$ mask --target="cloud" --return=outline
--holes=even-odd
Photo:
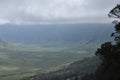
[[[92,22],[97,21],[95,20],[100,18],[101,19],[97,22],[100,22],[104,20],[106,21],[105,19],[109,10],[113,8],[117,3],[117,0],[108,0],[110,1],[104,0],[0,0],[0,22],[2,22],[2,20],[6,20],[6,23],[21,23],[19,24],[26,23],[46,23],[63,22],[67,22],[71,21],[75,22]]]
[[[10,23],[10,21],[9,20],[1,19],[0,20],[0,24]]]

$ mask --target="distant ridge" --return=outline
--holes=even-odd
[[[0,37],[4,40],[8,42],[25,43],[31,44],[31,43],[35,44],[42,43],[47,43],[64,42],[73,42],[88,41],[88,43],[92,41],[90,40],[94,40],[97,41],[95,40],[105,41],[109,39],[109,33],[111,33],[113,29],[111,25],[109,24],[53,24],[49,25],[51,24],[28,25],[20,25],[7,24],[3,25],[0,25]]]

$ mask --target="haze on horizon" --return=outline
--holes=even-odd
[[[108,0],[110,1],[104,0],[0,0],[0,24],[4,24],[8,23],[15,24],[31,24],[48,23],[83,23],[105,23],[110,21],[110,20],[107,16],[108,12],[119,2],[116,0]]]

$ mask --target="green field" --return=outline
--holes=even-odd
[[[85,46],[85,44],[81,43],[72,44],[56,45],[33,45],[17,44],[13,43],[15,44],[9,44],[6,46],[0,46],[0,80],[18,80],[24,77],[32,76],[38,72],[44,72],[53,71],[62,68],[64,66],[68,65],[68,64],[78,60],[84,59],[82,58],[86,57],[90,57],[94,55],[95,50],[97,46],[93,46],[97,44],[90,44]],[[90,47],[91,46],[93,47]]]

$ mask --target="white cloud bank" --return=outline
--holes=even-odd
[[[109,11],[111,9],[118,3],[117,0],[0,0],[0,24],[11,23],[17,23],[21,24],[32,23],[38,24],[39,23],[56,23],[67,22],[69,23],[74,22],[72,23],[77,22],[87,23],[92,22],[106,22],[110,20],[107,18],[107,14]]]

